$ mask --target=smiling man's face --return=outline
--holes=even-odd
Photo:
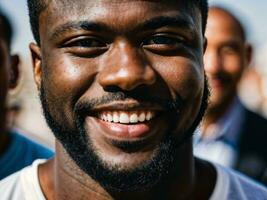
[[[141,188],[157,182],[161,177],[163,173],[167,172],[175,158],[177,144],[184,142],[184,138],[191,134],[203,113],[206,98],[202,97],[205,89],[202,61],[203,51],[203,41],[200,12],[187,11],[182,1],[111,1],[104,0],[94,1],[82,0],[70,7],[65,1],[51,2],[40,17],[40,40],[41,48],[31,45],[34,62],[35,79],[41,91],[41,98],[47,121],[57,138],[80,168],[106,187],[120,190]]]

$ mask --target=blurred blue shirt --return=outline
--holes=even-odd
[[[0,156],[0,179],[2,179],[11,174],[31,164],[35,160],[39,158],[49,158],[53,156],[53,152],[50,150],[34,142],[19,134],[15,131],[13,130],[11,133],[11,138],[10,143],[8,147],[4,153]]]
[[[212,124],[207,128],[207,133],[208,131],[207,137],[203,137],[202,133],[200,128],[197,129],[194,134],[194,155],[200,158],[214,162],[222,165],[228,167],[232,167],[236,161],[237,145],[237,140],[239,136],[241,128],[244,118],[244,108],[241,103],[239,99],[236,97],[228,109],[225,113],[216,123]]]

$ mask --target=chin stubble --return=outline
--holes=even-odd
[[[41,87],[40,96],[41,101],[45,118],[49,126],[57,139],[63,146],[69,155],[82,170],[105,188],[110,191],[118,192],[123,191],[141,191],[146,190],[158,184],[167,177],[175,163],[175,158],[178,150],[182,145],[190,140],[193,133],[202,118],[207,105],[208,89],[205,87],[202,104],[199,114],[193,124],[187,132],[183,134],[185,136],[178,140],[168,133],[156,147],[150,159],[141,165],[133,169],[125,170],[120,170],[120,167],[112,166],[108,163],[105,163],[98,155],[94,147],[90,138],[90,134],[86,133],[84,126],[85,114],[89,106],[93,106],[97,103],[102,103],[101,101],[121,100],[127,97],[121,94],[115,95],[96,100],[92,100],[90,105],[79,105],[74,108],[76,128],[71,129],[68,127],[64,126],[64,122],[52,117],[51,113],[56,112],[56,111],[51,110],[43,87]],[[134,144],[121,143],[122,149],[127,152],[127,150],[137,148]],[[169,102],[163,101],[164,106],[171,106],[172,110],[179,102]],[[157,102],[162,101],[157,98]]]

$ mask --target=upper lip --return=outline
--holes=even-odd
[[[107,103],[109,104],[101,105],[97,106],[90,111],[90,113],[97,113],[103,111],[145,111],[143,110],[161,112],[165,110],[160,106],[156,105],[153,105],[149,103],[128,102],[126,101],[116,101],[118,102]]]

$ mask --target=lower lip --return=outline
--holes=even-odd
[[[87,117],[86,120],[87,123],[95,122],[104,132],[105,133],[109,135],[107,136],[122,138],[127,139],[136,138],[145,137],[150,133],[152,129],[151,124],[150,122],[134,124],[128,125],[130,124],[124,124],[108,122],[101,120],[97,118],[91,117]]]

